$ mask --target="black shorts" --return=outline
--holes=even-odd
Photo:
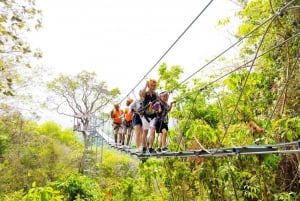
[[[157,121],[155,124],[156,132],[158,133],[162,133],[162,130],[165,129],[166,129],[167,132],[168,130],[168,124],[162,121]]]

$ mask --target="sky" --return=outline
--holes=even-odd
[[[210,1],[206,0],[191,0],[187,1],[177,0],[153,0],[149,1],[139,0],[88,0],[84,1],[64,0],[36,0],[37,5],[43,12],[42,29],[33,35],[32,44],[43,51],[43,66],[52,69],[54,73],[75,74],[83,70],[96,72],[100,80],[106,81],[110,87],[119,87],[124,95],[131,90],[142,78],[157,78],[157,67],[164,61],[168,66],[179,65],[183,67],[187,76],[199,69],[208,59],[219,53],[231,44],[228,34],[221,27],[217,27],[218,20],[234,15],[238,8],[231,0],[215,0],[210,5],[154,69],[145,77],[154,65]]]
[[[41,49],[43,53],[42,66],[52,71],[54,75],[59,73],[68,74],[76,74],[83,70],[97,73],[99,80],[107,82],[109,88],[118,87],[125,97],[137,84],[141,82],[136,91],[145,85],[144,79],[153,78],[157,79],[157,68],[161,63],[165,63],[169,66],[178,65],[184,68],[184,79],[198,70],[210,59],[217,55],[233,43],[228,30],[217,26],[218,21],[229,16],[233,18],[239,7],[230,0],[214,0],[161,61],[158,65],[154,65],[178,38],[210,1],[206,0],[190,0],[186,1],[178,0],[87,0],[83,1],[73,0],[36,0],[37,7],[43,11],[42,29],[29,36],[32,46]]]

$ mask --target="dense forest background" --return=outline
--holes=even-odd
[[[98,81],[96,73],[84,71],[75,76],[61,75],[48,83],[44,83],[39,79],[43,70],[33,64],[42,56],[42,51],[31,49],[23,34],[42,27],[42,12],[35,7],[34,1],[26,1],[22,4],[11,0],[1,1],[0,22],[0,182],[0,200],[8,201],[25,200],[151,200],[243,200],[247,201],[262,200],[300,200],[300,152],[263,155],[249,155],[229,157],[151,158],[142,161],[104,146],[102,160],[96,162],[97,174],[87,175],[82,172],[82,156],[87,143],[87,136],[85,132],[74,132],[73,128],[65,129],[55,122],[37,123],[41,111],[46,105],[35,98],[34,92],[47,91],[53,95],[57,111],[64,115],[80,117],[81,123],[85,126],[89,125],[88,117],[93,114],[104,119],[103,109],[121,98],[119,89],[109,89],[104,81]],[[168,133],[170,151],[191,150],[205,148],[220,148],[254,144],[255,140],[258,144],[284,144],[294,142],[292,149],[299,150],[300,123],[300,67],[299,63],[300,51],[300,1],[242,0],[236,1],[242,8],[236,15],[240,20],[240,24],[234,35],[240,50],[235,62],[219,56],[214,65],[225,66],[222,70],[206,77],[206,79],[194,78],[185,82],[179,82],[185,67],[161,64],[158,69],[158,89],[165,89],[171,91],[172,98],[178,102],[169,115],[178,122]],[[69,113],[59,110],[66,101],[70,109]],[[226,26],[231,19],[220,19],[219,26]]]

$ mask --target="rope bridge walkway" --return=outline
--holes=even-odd
[[[227,148],[219,148],[207,149],[191,150],[171,152],[161,152],[153,153],[145,152],[147,153],[138,152],[134,149],[118,146],[113,142],[115,141],[100,129],[97,129],[97,133],[104,141],[107,144],[111,147],[124,153],[129,154],[141,158],[158,157],[156,158],[171,157],[212,157],[234,156],[245,155],[252,155],[275,154],[285,154],[300,153],[300,140],[292,142],[279,144],[269,145],[252,145],[242,146]]]
[[[296,141],[283,143],[279,144],[265,145],[259,145],[257,140],[255,145],[243,145],[234,147],[224,148],[219,147],[210,149],[205,149],[203,146],[202,149],[195,150],[191,150],[173,151],[164,152],[148,153],[150,152],[143,153],[134,149],[116,145],[113,138],[111,136],[104,132],[100,125],[98,125],[97,121],[90,121],[91,123],[87,129],[83,129],[74,127],[74,131],[79,132],[83,132],[87,134],[87,139],[83,155],[82,166],[83,173],[92,175],[99,174],[99,171],[96,164],[99,162],[102,163],[104,143],[108,145],[112,148],[121,152],[125,154],[128,154],[142,160],[152,157],[161,158],[179,157],[183,158],[192,157],[225,157],[229,156],[252,155],[282,154],[300,154],[300,140]]]

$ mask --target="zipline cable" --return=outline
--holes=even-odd
[[[132,93],[147,76],[157,65],[168,53],[182,37],[190,28],[196,21],[204,12],[210,5],[213,1],[214,0],[210,0],[209,2],[201,11],[187,27],[180,35],[172,44],[158,60],[150,69],[144,76],[130,91],[120,102],[121,103]]]

